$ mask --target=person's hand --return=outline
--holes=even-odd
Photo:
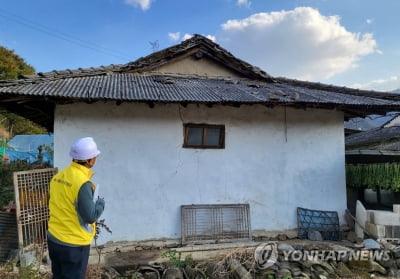
[[[103,210],[105,206],[105,202],[104,198],[99,196],[96,202],[96,206],[97,204],[103,207]]]

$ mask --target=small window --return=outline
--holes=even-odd
[[[220,149],[224,148],[225,129],[224,125],[218,125],[196,124],[184,124],[184,142],[183,147],[190,148],[215,148]]]

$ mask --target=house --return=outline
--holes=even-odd
[[[157,239],[180,239],[181,232],[181,205],[249,205],[251,229],[254,235],[272,232],[289,232],[297,229],[296,208],[337,211],[342,223],[346,206],[344,121],[352,117],[386,113],[400,109],[400,96],[382,92],[367,91],[289,79],[272,77],[262,70],[239,59],[217,44],[199,34],[179,44],[126,64],[84,69],[56,71],[0,82],[0,105],[31,119],[54,133],[54,166],[60,169],[70,164],[69,148],[74,139],[84,136],[93,136],[102,152],[94,169],[96,174],[93,179],[106,199],[106,207],[103,217],[113,234],[101,234],[100,242]]]
[[[400,158],[400,118],[397,114],[378,127],[368,130],[352,134],[345,137],[347,173],[348,195],[348,206],[354,214],[357,200],[361,200],[368,209],[378,209],[393,210],[393,204],[400,204],[400,194],[398,190],[400,186],[399,180],[400,178],[399,168]],[[357,176],[361,176],[365,179],[360,180]]]

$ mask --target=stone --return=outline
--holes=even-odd
[[[395,267],[396,265],[396,263],[394,259],[393,258],[389,258],[381,257],[383,258],[376,261],[385,268]]]
[[[170,243],[166,245],[165,246],[165,247],[170,249],[179,247],[180,246],[179,243]]]
[[[353,276],[353,274],[350,269],[346,266],[346,264],[342,262],[338,262],[337,266],[337,270],[339,277],[349,277]]]
[[[379,239],[379,242],[384,249],[392,250],[396,248],[396,246],[393,242],[392,244],[392,241],[389,241],[386,239]]]
[[[372,239],[364,239],[363,244],[366,250],[367,249],[379,249],[381,248],[380,244],[376,241]]]
[[[279,269],[279,270],[276,275],[277,278],[288,278],[292,276],[292,274],[290,270],[291,269],[286,268],[283,268]]]
[[[363,238],[357,237],[356,240],[356,244],[362,244],[363,242]],[[360,245],[359,247],[361,247]]]
[[[278,234],[277,236],[277,240],[282,241],[284,241],[288,239],[288,236],[285,234]]]
[[[378,272],[382,274],[386,274],[386,269],[379,264],[377,262],[364,260],[365,261],[357,260],[349,260],[347,264],[350,269],[353,270],[353,269],[370,273],[374,272]]]
[[[294,251],[295,249],[294,247],[288,244],[284,243],[278,243],[278,247],[277,245],[278,250],[289,251]]]
[[[357,239],[357,236],[355,232],[353,231],[349,231],[346,236],[346,240],[351,241],[349,242],[355,243]]]
[[[395,248],[391,250],[393,254],[394,258],[399,259],[400,257],[400,246],[399,246],[395,247]]]
[[[320,232],[315,230],[309,230],[308,233],[308,239],[314,241],[323,241],[323,240],[322,236]]]
[[[391,278],[400,278],[400,273],[398,269],[393,267],[392,267],[388,269],[387,272],[386,277]]]
[[[27,251],[20,254],[20,263],[22,267],[30,266],[39,267],[39,264],[37,259],[37,255],[36,251],[32,250],[34,251]]]

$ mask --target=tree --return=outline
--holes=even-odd
[[[6,80],[7,79],[17,79],[20,75],[25,74],[29,75],[35,73],[35,69],[31,66],[26,63],[23,58],[14,53],[14,51],[1,46],[0,47],[0,79]]]
[[[8,135],[11,139],[14,135],[25,134],[41,134],[46,133],[46,130],[29,120],[23,117],[13,113],[0,109],[0,116],[1,120],[5,120],[0,124],[0,136],[1,134],[1,127],[8,132]]]
[[[45,129],[35,124],[27,119],[13,113],[1,109],[0,114],[0,137],[12,137],[17,134],[33,134],[44,133],[47,131]],[[14,51],[1,46],[0,47],[0,80],[13,79],[17,79],[20,75],[27,74],[25,75],[35,74],[35,69],[31,66],[26,63],[23,58],[14,53]]]

